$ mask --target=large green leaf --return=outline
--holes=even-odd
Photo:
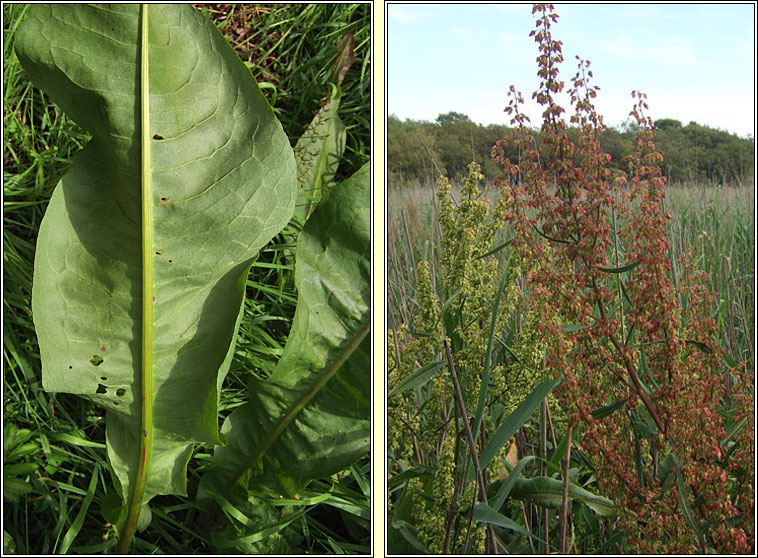
[[[212,465],[201,481],[204,489],[232,496],[265,488],[290,497],[312,479],[332,474],[346,467],[368,450],[370,437],[370,348],[368,335],[370,320],[370,170],[367,164],[352,177],[336,186],[321,202],[306,224],[297,243],[295,281],[298,288],[298,303],[291,332],[281,358],[271,376],[265,380],[250,380],[250,401],[230,414],[222,428],[228,443],[215,449]]]
[[[155,494],[185,494],[186,466],[194,442],[219,443],[216,393],[226,371],[243,299],[246,274],[259,249],[284,227],[293,214],[296,191],[295,160],[287,138],[249,72],[210,21],[187,4],[107,5],[51,4],[32,6],[18,32],[15,51],[34,82],[93,137],[57,186],[39,231],[34,274],[33,313],[42,356],[43,384],[46,390],[79,394],[107,408],[107,452],[121,492],[131,511],[140,511]]]
[[[563,501],[563,481],[556,479],[542,476],[528,479],[522,478],[516,479],[510,493],[511,498],[528,501],[540,506],[551,508],[559,508]],[[610,515],[614,512],[614,503],[607,498],[595,494],[573,483],[569,483],[569,498],[584,503],[596,513],[603,516]],[[498,489],[502,481],[493,482],[492,490]]]

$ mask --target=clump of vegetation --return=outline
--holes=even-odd
[[[297,343],[313,348],[313,342],[292,342],[300,331],[322,329],[305,323],[318,314],[305,309],[305,302],[297,313],[298,294],[310,290],[302,281],[310,257],[319,258],[318,246],[325,245],[310,234],[313,229],[334,231],[342,216],[352,215],[341,256],[361,252],[356,265],[327,263],[325,267],[353,275],[343,283],[363,290],[350,298],[353,317],[340,325],[353,327],[352,318],[364,318],[351,345],[335,363],[334,354],[320,363],[333,363],[318,380],[312,395],[336,374],[342,387],[350,390],[354,406],[342,416],[344,423],[324,430],[329,442],[322,445],[350,457],[342,464],[326,464],[306,488],[294,493],[276,490],[271,478],[265,480],[249,474],[241,484],[225,480],[227,491],[221,485],[222,504],[209,503],[208,483],[199,489],[200,479],[225,477],[217,470],[208,475],[210,464],[225,461],[214,453],[213,438],[182,453],[177,461],[154,459],[159,464],[148,472],[149,498],[157,490],[163,494],[151,499],[152,522],[134,538],[133,550],[142,553],[168,552],[175,553],[241,550],[249,552],[368,552],[370,532],[369,515],[368,394],[368,343],[356,344],[368,335],[368,216],[369,102],[368,55],[370,25],[369,6],[286,6],[236,11],[230,6],[213,7],[213,15],[246,36],[235,43],[238,55],[221,51],[228,48],[209,22],[186,5],[181,16],[167,18],[184,22],[172,29],[179,32],[195,24],[188,34],[193,37],[212,37],[220,60],[235,68],[232,75],[245,82],[240,88],[274,124],[269,105],[279,114],[289,137],[274,123],[284,155],[309,126],[320,107],[340,98],[340,117],[346,124],[339,150],[323,135],[307,140],[321,148],[321,156],[331,164],[319,168],[320,196],[310,196],[311,208],[298,217],[286,216],[270,235],[287,225],[262,251],[250,270],[245,268],[234,289],[241,300],[247,291],[240,317],[240,330],[230,329],[233,348],[211,369],[230,369],[221,391],[218,416],[213,405],[207,419],[214,433],[223,420],[249,412],[249,384],[256,384],[256,395],[280,406],[283,402],[277,364],[286,358],[289,370],[309,368],[298,360]],[[105,424],[111,429],[119,424],[115,415],[106,418],[100,403],[113,404],[112,411],[128,399],[140,403],[140,382],[134,378],[114,386],[118,369],[116,354],[126,346],[104,340],[83,360],[63,364],[50,356],[49,338],[32,324],[30,305],[33,265],[40,223],[54,189],[60,197],[59,177],[65,175],[67,194],[76,191],[70,168],[78,154],[76,170],[87,166],[80,159],[104,143],[90,140],[104,129],[96,120],[107,113],[52,89],[52,94],[89,129],[84,132],[41,91],[28,82],[28,71],[38,79],[45,73],[25,58],[23,69],[16,55],[24,33],[29,37],[29,19],[39,23],[40,11],[33,6],[3,5],[6,46],[5,135],[5,268],[5,339],[7,368],[5,417],[16,429],[6,431],[13,444],[5,448],[8,457],[4,550],[25,553],[108,552],[118,545],[121,551],[130,550],[131,534],[124,526],[125,504],[138,501],[137,490],[119,490],[117,474],[125,468],[114,456],[139,460],[137,452],[111,452],[118,440],[105,434]],[[271,450],[272,431],[296,436],[297,428],[287,427],[303,408],[330,405],[323,396],[315,401],[303,398],[255,446],[270,446],[259,452],[256,472],[271,471],[266,459],[308,464],[310,460],[272,457],[275,452],[293,450],[297,445],[281,443]],[[50,382],[49,370],[73,370],[73,364],[83,367],[77,377],[97,375],[99,384],[86,392],[87,400],[51,391],[62,386]],[[268,78],[277,82],[261,84],[270,101],[268,106],[237,57],[243,56],[258,76],[268,57],[276,58],[278,75],[269,71]],[[66,52],[88,20],[80,11],[73,17],[79,24],[67,26],[67,42],[59,52]],[[297,32],[277,34],[273,43],[249,39],[260,30],[279,26],[284,32],[288,26]],[[202,389],[173,391],[188,398],[216,393],[216,378]],[[157,211],[169,211],[182,201],[179,195],[166,196],[163,191]],[[120,21],[99,33],[103,37],[135,31]],[[280,470],[290,476],[289,488],[301,486],[302,472],[295,466]],[[162,129],[152,137],[152,149],[157,150],[173,139]],[[167,421],[146,419],[145,440],[155,427],[165,430]],[[255,487],[254,509],[246,505],[242,485]],[[154,28],[160,28],[162,7],[150,6]],[[126,64],[107,73],[110,85],[118,81]],[[291,157],[286,186],[294,191],[294,157]],[[345,436],[345,424],[357,418],[363,424]],[[92,284],[97,285],[104,265],[93,265],[89,271],[95,275]],[[361,366],[347,370],[353,360],[340,367],[349,354],[357,356]],[[61,37],[53,24],[46,26],[46,40]],[[171,482],[161,483],[157,468],[175,475]],[[156,402],[171,397],[171,389],[158,390]],[[68,10],[99,10],[97,6],[62,8],[58,15]],[[103,241],[104,234],[82,236],[93,243]],[[92,214],[107,222],[102,204]],[[46,371],[42,374],[38,338],[43,350]],[[300,259],[301,279],[295,275],[293,260]],[[43,303],[34,314],[40,320],[48,309]],[[63,313],[51,316],[50,323],[65,322]],[[62,53],[55,61],[60,64],[74,63]],[[95,299],[100,287],[92,287],[85,296]],[[117,246],[122,248],[135,239],[122,237]],[[140,306],[127,304],[111,309],[111,316],[124,308]],[[204,343],[207,350],[222,348],[221,343]],[[354,56],[351,64],[339,56],[349,51]],[[119,11],[112,11],[106,16],[94,18],[99,24]],[[336,196],[343,196],[336,216],[334,209]],[[211,34],[195,32],[200,25],[210,28]],[[187,413],[197,420],[201,405]],[[204,515],[210,506],[217,524]],[[341,443],[348,437],[352,448],[345,451]],[[214,49],[199,48],[199,59]],[[327,219],[329,228],[315,224],[321,218]],[[197,100],[190,107],[199,111],[203,101]],[[232,429],[226,425],[227,440],[233,440]],[[100,157],[104,165],[114,163],[108,156]],[[325,120],[337,119],[335,107]],[[42,43],[34,39],[26,53]],[[290,200],[282,205],[291,207],[294,196],[283,195]],[[97,318],[90,314],[83,323],[93,323]],[[181,57],[178,45],[169,54]],[[358,91],[358,96],[347,98],[347,91]],[[81,80],[88,76],[86,69],[77,74]],[[139,322],[134,312],[127,319]],[[321,317],[333,317],[330,312],[321,312]],[[134,439],[143,438],[141,427]],[[49,391],[42,390],[42,376]],[[308,87],[292,87],[298,81]],[[336,183],[344,183],[341,195]],[[112,188],[115,181],[102,181]],[[72,380],[59,392],[72,387]],[[176,268],[178,259],[168,260]],[[353,380],[362,378],[360,388]],[[130,202],[122,207],[134,210]],[[117,300],[118,293],[105,301]],[[183,110],[185,119],[192,110]],[[315,166],[312,158],[305,166]],[[79,153],[90,142],[85,154]],[[133,222],[140,223],[139,212]]]
[[[569,92],[577,114],[571,117],[581,130],[577,143],[571,140],[555,97],[565,86],[558,78],[558,64],[562,62],[561,43],[552,37],[550,28],[557,18],[550,5],[537,5],[538,25],[533,34],[541,52],[538,75],[543,79],[535,97],[543,107],[543,144],[538,148],[518,108],[522,97],[512,88],[509,110],[518,129],[510,139],[521,151],[521,158],[512,162],[500,143],[493,151],[506,172],[502,185],[514,199],[509,216],[516,232],[515,243],[537,263],[527,278],[542,312],[559,315],[559,323],[543,322],[538,328],[551,338],[545,364],[566,374],[558,392],[569,413],[569,429],[582,427],[582,445],[604,494],[616,501],[619,525],[625,531],[627,548],[633,552],[751,552],[752,498],[744,491],[754,467],[741,466],[729,456],[732,436],[744,431],[743,451],[752,451],[752,426],[734,420],[734,415],[752,414],[752,404],[739,409],[734,392],[751,393],[753,384],[746,363],[731,367],[722,365],[723,351],[718,345],[704,274],[693,274],[690,266],[671,266],[666,224],[671,217],[664,208],[663,155],[656,150],[652,121],[644,116],[645,96],[634,92],[637,102],[631,114],[639,127],[635,152],[626,158],[627,174],[609,169],[611,158],[598,141],[605,126],[591,103],[598,88],[590,85],[589,62],[581,60]]]
[[[471,163],[456,206],[447,177],[438,179],[440,241],[437,272],[433,279],[429,262],[424,260],[416,266],[416,307],[411,331],[404,325],[389,334],[389,455],[392,465],[391,482],[406,481],[399,496],[390,502],[396,509],[396,521],[413,523],[413,540],[431,553],[494,552],[498,545],[492,525],[482,520],[472,527],[466,527],[467,517],[479,503],[488,507],[487,488],[493,480],[507,475],[506,462],[513,466],[516,448],[510,437],[496,431],[496,426],[513,415],[517,407],[548,374],[541,365],[544,343],[534,336],[537,314],[526,309],[521,316],[516,309],[527,308],[516,280],[523,274],[524,260],[514,255],[499,257],[508,246],[499,236],[510,200],[504,190],[491,207],[477,185],[483,176],[477,163]],[[478,456],[486,446],[490,455],[480,462]]]
[[[581,59],[568,91],[575,114],[568,123],[557,99],[565,84],[559,79],[562,45],[550,32],[558,17],[551,5],[536,4],[539,88],[533,95],[544,109],[539,133],[520,110],[522,95],[510,88],[511,133],[491,150],[493,165],[501,168],[493,209],[473,203],[481,192],[471,189],[470,179],[482,180],[479,167],[470,166],[457,203],[446,178],[439,180],[435,208],[427,222],[427,238],[438,238],[439,245],[424,244],[415,252],[406,213],[401,214],[407,249],[401,252],[401,234],[390,250],[391,302],[400,302],[390,316],[400,322],[389,338],[390,549],[399,552],[574,553],[634,553],[753,552],[754,460],[752,329],[733,316],[750,316],[747,292],[733,298],[723,286],[716,301],[711,288],[738,274],[744,254],[734,252],[734,268],[720,257],[702,233],[691,244],[685,241],[696,221],[680,217],[672,234],[665,163],[643,94],[633,93],[633,147],[619,160],[604,147],[605,124],[593,105],[597,92],[589,62]],[[402,264],[418,259],[413,277],[401,278]],[[465,119],[455,115],[438,125],[465,124]],[[749,242],[733,241],[732,249],[748,248]],[[485,219],[495,214],[505,219],[500,225]],[[415,306],[401,296],[415,291]],[[737,226],[733,234],[753,238]],[[714,280],[702,268],[717,270]]]

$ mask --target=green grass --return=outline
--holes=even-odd
[[[90,137],[29,82],[13,51],[13,36],[28,7],[5,3],[4,10],[4,306],[4,423],[6,430],[4,512],[4,551],[33,554],[109,552],[115,545],[113,529],[100,512],[104,497],[115,492],[106,461],[104,411],[75,396],[47,393],[42,389],[40,357],[30,308],[36,235],[51,192]],[[370,5],[306,5],[289,4],[277,6],[203,5],[203,10],[213,19],[260,83],[293,145],[330,92],[330,70],[337,44],[348,31],[354,33],[356,60],[344,80],[340,115],[347,127],[347,148],[337,176],[349,176],[370,158]],[[296,303],[291,255],[298,228],[294,222],[262,251],[248,278],[248,295],[234,360],[222,391],[220,425],[227,412],[246,401],[246,380],[251,373],[265,378],[274,367],[285,344]],[[370,461],[368,455],[345,472],[310,484],[311,493],[333,493],[326,502],[312,506],[283,532],[302,553],[369,553]],[[153,520],[148,530],[137,535],[134,551],[144,553],[212,553],[211,535],[201,529],[192,499],[203,470],[210,462],[213,447],[198,445],[188,467],[190,498],[158,497],[152,501]],[[8,436],[8,428],[15,428],[22,434]],[[14,450],[7,441],[20,440]]]
[[[717,188],[698,186],[685,188],[673,186],[668,190],[667,205],[674,217],[669,227],[669,239],[674,257],[679,261],[691,251],[697,268],[708,273],[711,281],[710,288],[717,296],[715,310],[721,333],[721,346],[736,360],[754,362],[755,333],[754,328],[754,280],[755,240],[754,189],[752,185],[741,188]]]

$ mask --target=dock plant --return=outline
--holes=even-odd
[[[509,240],[502,238],[503,224],[510,199],[504,189],[491,205],[478,186],[483,177],[477,163],[470,163],[456,204],[450,181],[444,176],[437,179],[438,218],[440,241],[435,276],[428,260],[417,263],[414,322],[390,332],[388,344],[389,377],[388,426],[391,499],[391,552],[492,553],[502,545],[493,527],[503,527],[530,534],[498,512],[508,492],[491,493],[494,481],[509,476],[505,464],[516,465],[517,453],[513,435],[529,418],[557,382],[542,365],[545,343],[534,335],[537,317],[517,282],[526,269],[524,260],[508,250]],[[545,477],[521,480],[515,474],[510,488],[515,499],[544,501],[553,487],[545,488]],[[530,456],[520,463],[519,470],[534,457]]]
[[[664,155],[657,150],[645,95],[634,91],[634,107],[630,114],[639,128],[635,152],[626,159],[627,172],[612,172],[598,138],[606,128],[593,103],[599,88],[593,84],[589,61],[578,59],[578,70],[567,91],[574,109],[569,121],[578,128],[578,140],[570,140],[563,108],[557,102],[565,84],[558,79],[563,47],[550,31],[558,17],[551,5],[539,4],[533,8],[538,22],[532,34],[540,50],[537,60],[540,85],[533,97],[542,107],[542,142],[538,145],[520,108],[524,98],[511,86],[508,109],[515,132],[493,148],[494,158],[504,167],[500,185],[510,200],[506,219],[514,228],[513,248],[532,262],[527,279],[535,309],[545,318],[535,326],[547,343],[545,366],[566,376],[556,391],[568,413],[568,428],[581,432],[581,451],[593,468],[602,493],[615,501],[616,525],[626,553],[754,552],[753,450],[753,411],[751,362],[734,363],[719,345],[708,278],[686,262],[672,262],[666,232],[665,179],[660,169]],[[517,160],[508,159],[504,148],[510,143],[521,153]]]
[[[187,495],[187,464],[198,442],[219,446],[203,480],[199,505],[221,519],[234,501],[232,540],[213,535],[218,547],[260,551],[261,532],[277,533],[287,523],[261,524],[255,520],[277,515],[272,496],[297,498],[310,481],[342,471],[369,450],[370,216],[369,165],[335,186],[333,161],[345,145],[326,121],[337,118],[335,104],[320,120],[326,128],[319,156],[330,165],[301,161],[301,173],[308,174],[309,205],[295,250],[298,303],[289,339],[271,376],[251,379],[249,401],[229,415],[219,431],[219,395],[234,354],[249,272],[261,249],[292,220],[298,191],[296,160],[288,138],[251,74],[212,23],[190,5],[49,5],[32,5],[16,36],[16,53],[33,81],[93,137],[56,187],[40,227],[35,260],[32,305],[42,364],[42,384],[47,391],[80,395],[106,410],[106,446],[115,492],[103,513],[118,528],[117,552],[129,552],[135,533],[151,524],[150,500],[159,495]],[[242,521],[250,500],[257,502],[257,514]],[[339,63],[340,82],[349,63]]]

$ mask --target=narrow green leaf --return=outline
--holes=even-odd
[[[417,537],[415,528],[409,523],[403,520],[393,518],[390,525],[390,530],[389,537],[392,538],[392,529],[399,533],[406,542],[413,548],[424,554],[430,554],[428,549]]]
[[[552,449],[550,456],[547,461],[550,465],[548,466],[551,468],[555,468],[559,471],[563,471],[560,466],[560,461],[564,458],[567,440],[567,436],[563,435],[558,442],[556,447]],[[544,461],[541,457],[540,460]]]
[[[541,539],[508,517],[501,514],[486,504],[482,503],[477,503],[473,509],[473,519],[481,523],[485,523],[494,525],[508,529],[527,537],[537,540]]]
[[[499,510],[509,495],[515,483],[524,467],[532,460],[535,459],[535,456],[528,456],[521,459],[517,464],[510,472],[508,477],[502,481],[498,487],[494,497],[491,500],[491,505],[495,510]]]
[[[587,328],[588,327],[583,325],[577,324],[566,324],[562,326],[562,332],[565,333],[571,333],[577,331],[583,330]]]
[[[706,344],[699,341],[690,339],[686,339],[684,343],[694,346],[698,348],[704,352],[710,354],[712,351]]]
[[[211,22],[188,4],[131,5],[34,4],[17,32],[16,53],[33,81],[93,138],[57,185],[40,228],[35,261],[32,307],[41,352],[44,389],[81,395],[107,409],[107,452],[117,487],[132,513],[127,522],[132,529],[138,508],[142,523],[149,515],[145,505],[156,494],[186,494],[186,467],[194,442],[220,443],[217,414],[218,387],[228,369],[249,267],[261,247],[285,226],[293,214],[296,194],[295,160],[288,139],[248,71]]]
[[[400,382],[388,393],[388,397],[392,397],[404,391],[418,387],[424,384],[434,377],[446,364],[440,361],[435,361],[418,369],[409,375]]]
[[[689,503],[687,488],[684,483],[681,467],[677,465],[676,469],[677,471],[676,477],[678,490],[678,498],[681,509],[687,523],[693,530],[696,534],[701,548],[705,548],[703,534],[697,523]]]
[[[737,362],[732,356],[725,352],[724,351],[723,358],[723,359],[727,366],[731,368],[737,367],[738,363]]]
[[[591,411],[592,417],[595,419],[600,419],[604,418],[608,416],[620,408],[628,401],[628,397],[618,401],[614,402],[608,405],[595,409]]]
[[[475,415],[474,428],[474,444],[476,444],[484,414],[485,406],[489,389],[492,363],[492,353],[493,343],[495,339],[495,330],[497,322],[498,311],[503,292],[508,279],[508,272],[510,261],[508,260],[503,271],[493,305],[490,322],[490,326],[487,341],[487,347],[485,355],[480,391]]]
[[[607,549],[611,549],[613,545],[618,543],[618,541],[623,541],[626,535],[625,531],[621,530],[618,530],[601,545],[597,551],[597,554],[605,554]]]
[[[344,511],[357,517],[370,521],[371,519],[371,511],[368,505],[364,506],[348,501],[342,498],[331,496],[327,501],[326,499],[325,504]]]
[[[656,475],[662,486],[665,487],[669,480],[672,470],[678,470],[680,462],[674,453],[666,455],[664,459],[660,461]]]
[[[620,283],[622,294],[624,299],[629,306],[633,306],[633,304],[628,294],[624,285],[623,279]]]
[[[334,187],[318,206],[304,227],[297,244],[295,282],[298,289],[298,303],[291,332],[280,360],[269,379],[250,381],[250,402],[236,409],[227,419],[222,429],[228,445],[216,448],[211,466],[200,484],[231,499],[235,490],[243,500],[247,492],[266,487],[276,493],[291,497],[312,479],[330,475],[347,467],[368,450],[370,439],[370,350],[368,333],[370,325],[370,188],[369,165],[365,165],[357,174]]]
[[[234,539],[228,539],[214,534],[212,541],[214,547],[223,548],[234,548],[255,543],[265,539],[276,533],[280,532],[288,525],[304,515],[307,509],[303,509],[291,515],[286,516],[281,520],[258,529],[254,532]]]
[[[309,495],[298,495],[298,498],[289,498],[271,499],[266,502],[274,506],[293,506],[314,505],[328,500],[334,496],[328,492],[324,493]]]
[[[640,355],[639,366],[638,368],[639,372],[638,376],[641,382],[644,378],[648,378],[653,386],[657,389],[660,389],[657,383],[650,372],[647,359],[645,348],[646,343],[640,342]]]
[[[534,227],[533,225],[534,230],[542,237],[548,240],[559,243],[564,244],[571,244],[571,241],[556,238],[548,236],[535,225]]]
[[[645,481],[643,473],[640,437],[636,425],[636,421],[631,420],[634,443],[634,448],[635,468],[637,473],[638,481],[641,487],[645,488]]]
[[[563,380],[562,374],[559,378],[546,380],[539,384],[505,420],[498,428],[488,442],[480,458],[480,465],[482,469],[486,468],[500,450],[510,439],[523,424],[530,418],[534,411],[551,390]],[[470,472],[471,478],[473,478],[473,473]]]
[[[50,436],[53,440],[65,442],[75,446],[84,447],[105,448],[106,444],[91,441],[76,435],[68,433],[51,433]]]
[[[82,527],[88,510],[94,496],[100,471],[100,465],[96,463],[87,491],[86,495],[82,502],[79,512],[64,536],[59,548],[57,549],[57,553],[66,554],[69,550],[71,546]]]
[[[637,261],[630,263],[620,267],[610,268],[597,267],[597,269],[607,273],[619,274],[633,269],[640,265],[641,261],[637,259]]]
[[[747,424],[748,417],[744,417],[738,424],[734,425],[727,429],[727,436],[724,440],[720,441],[720,445],[726,447],[727,443]]]
[[[503,340],[497,336],[496,339],[500,344],[504,351],[508,353],[513,360],[524,368],[530,371],[535,372],[535,371],[529,364],[522,361],[516,353],[511,347],[507,340]]]
[[[495,254],[507,247],[512,243],[512,239],[509,239],[486,253],[476,257],[475,259],[482,259]]]

